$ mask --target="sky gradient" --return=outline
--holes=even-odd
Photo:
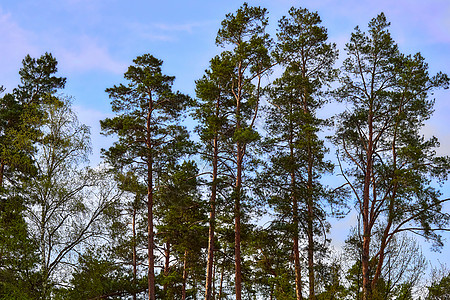
[[[110,140],[99,135],[99,120],[111,116],[109,100],[105,89],[123,81],[123,74],[136,56],[149,53],[164,61],[163,73],[176,76],[174,88],[194,96],[195,81],[201,77],[211,58],[222,50],[214,44],[216,34],[226,14],[234,12],[242,5],[242,1],[196,0],[192,1],[174,0],[159,1],[81,0],[1,0],[0,5],[0,82],[9,92],[18,84],[21,61],[27,53],[36,58],[46,52],[51,52],[59,62],[59,75],[67,77],[67,86],[63,93],[74,97],[73,103],[82,122],[91,126],[93,150],[92,163],[100,162],[100,148],[109,146]],[[287,13],[291,6],[302,7],[318,12],[329,33],[329,40],[336,43],[340,51],[340,62],[345,56],[344,46],[355,26],[360,26],[364,31],[368,22],[380,12],[384,12],[392,24],[390,30],[401,51],[410,54],[421,52],[429,65],[431,74],[442,71],[450,75],[450,0],[378,0],[348,0],[344,1],[318,0],[291,1],[287,0],[259,1],[247,1],[251,5],[259,5],[268,9],[270,23],[268,29],[274,39],[278,20]],[[436,91],[435,115],[427,123],[424,134],[428,136],[435,135],[441,140],[441,147],[437,152],[442,155],[450,155],[450,91]],[[334,231],[347,227],[352,221],[351,216],[334,227]],[[448,263],[450,259],[443,254],[435,258]],[[446,197],[450,197],[449,183],[443,189]],[[424,245],[425,253],[430,246]],[[450,250],[448,245],[442,253]]]

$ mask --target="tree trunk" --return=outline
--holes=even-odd
[[[293,237],[294,264],[295,272],[295,281],[296,299],[299,300],[303,299],[302,296],[302,289],[301,268],[300,264],[299,243],[299,227],[298,206],[298,202],[296,190],[296,180],[295,171],[291,169],[291,184],[292,206],[292,218],[294,230]],[[290,155],[292,164],[295,160],[294,155],[293,132],[292,126],[290,126],[290,134],[289,139]]]
[[[155,291],[155,285],[154,262],[154,248],[153,215],[153,202],[152,179],[152,168],[150,164],[148,174],[149,185],[148,188],[148,247],[148,282],[149,296],[149,300],[156,300]]]
[[[212,295],[211,299],[214,300],[216,299],[216,279],[217,265],[215,262],[213,265],[212,286]]]
[[[371,296],[371,286],[369,265],[370,257],[370,251],[371,229],[369,210],[370,194],[370,190],[373,167],[372,154],[373,156],[373,116],[371,110],[368,117],[368,142],[366,155],[367,159],[365,173],[365,177],[363,193],[363,205],[362,209],[363,225],[363,245],[362,258],[363,290],[363,300],[370,300]]]
[[[217,184],[218,162],[218,139],[217,134],[214,139],[213,170],[212,186],[211,190],[210,207],[209,237],[208,246],[207,270],[206,279],[206,283],[205,300],[212,300],[212,279],[213,275],[214,255],[214,246],[215,224],[216,196]]]
[[[136,300],[136,284],[137,270],[136,251],[136,229],[135,225],[136,221],[136,208],[133,208],[132,222],[133,238],[132,244],[132,248],[133,254],[132,252],[133,258],[132,257],[133,271],[133,290],[132,294],[133,300]]]
[[[147,119],[147,144],[146,144],[148,153],[147,160],[147,183],[148,201],[147,205],[148,215],[148,286],[149,300],[156,300],[155,289],[155,282],[154,265],[155,261],[154,254],[154,236],[153,213],[153,159],[151,137],[151,130],[150,126],[151,116],[153,106],[152,99],[150,99],[149,104],[149,109]]]
[[[234,191],[235,203],[234,209],[235,221],[235,286],[236,300],[241,300],[241,250],[240,246],[241,240],[241,217],[240,204],[242,181],[242,172],[243,156],[244,144],[240,141],[236,141],[236,182]],[[238,92],[236,98],[236,132],[239,132],[241,128],[241,115],[240,111],[242,87],[242,79],[243,75],[242,70],[242,62],[239,62],[238,73]]]
[[[308,267],[309,289],[309,299],[311,300],[315,299],[315,285],[314,262],[314,247],[313,224],[313,217],[312,206],[309,200],[308,203],[308,218],[307,222],[308,222],[307,226],[308,234]]]
[[[237,159],[237,171],[235,191],[235,205],[234,209],[235,219],[235,278],[236,300],[241,300],[241,250],[240,246],[241,242],[241,222],[240,200],[242,177],[242,149],[240,143],[238,143],[237,148],[238,148]]]
[[[165,278],[167,278],[168,275],[169,277],[170,259],[171,245],[169,241],[166,242],[166,247],[164,251],[165,262],[164,267],[163,273]],[[168,285],[167,282],[166,282],[163,287],[164,294],[166,294]]]
[[[188,252],[189,251],[185,250],[184,257],[183,271],[182,294],[182,300],[185,300],[186,298],[186,291],[187,273],[187,260]]]
[[[223,283],[224,279],[224,261],[223,263],[221,273],[219,289],[218,300],[221,300],[222,298]]]
[[[315,283],[314,260],[314,230],[313,226],[314,218],[313,193],[313,159],[311,145],[311,138],[308,133],[308,169],[307,192],[307,212],[308,216],[307,219],[308,253],[308,260],[309,294],[309,300],[315,300]]]
[[[293,225],[295,228],[294,236],[293,241],[294,259],[295,275],[295,279],[296,299],[298,300],[302,300],[302,291],[301,268],[300,264],[299,245],[298,222],[298,205],[297,200],[294,200],[293,205]]]
[[[0,164],[0,190],[3,186],[3,178],[5,167],[5,165],[2,161]]]

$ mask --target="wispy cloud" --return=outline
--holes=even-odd
[[[214,22],[207,21],[205,22],[191,22],[179,24],[173,23],[157,23],[149,24],[133,23],[128,25],[130,30],[135,34],[147,40],[154,41],[170,42],[174,42],[178,40],[180,34],[194,34],[198,30],[205,27],[210,26]]]
[[[108,71],[113,73],[120,74],[126,70],[127,64],[114,59],[106,46],[102,45],[94,38],[87,36],[76,37],[71,44],[76,45],[76,48],[72,47],[65,47],[64,45],[60,45],[55,48],[55,53],[61,62],[61,67],[66,69],[69,71],[82,72],[96,70]]]
[[[0,85],[4,85],[8,88],[16,84],[15,79],[11,78],[10,74],[17,74],[20,67],[22,59],[24,58],[26,54],[37,55],[39,52],[37,48],[33,46],[31,40],[33,39],[33,35],[19,26],[12,18],[11,14],[3,12],[0,7],[0,71]]]
[[[196,28],[199,28],[211,25],[211,22],[193,22],[191,23],[177,24],[157,23],[153,25],[154,28],[159,29],[166,32],[182,32],[192,34]]]

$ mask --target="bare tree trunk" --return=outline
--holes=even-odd
[[[293,169],[290,173],[291,177],[292,213],[294,230],[293,237],[294,265],[295,271],[295,281],[296,299],[299,300],[303,299],[302,296],[302,289],[301,268],[300,264],[299,243],[299,227],[298,206],[298,202],[296,190],[296,179],[295,172]],[[292,162],[294,161],[294,153],[293,138],[292,125],[290,129],[291,130],[289,139],[290,155]]]
[[[182,292],[182,300],[185,300],[186,298],[186,291],[187,273],[187,260],[188,252],[189,251],[185,250],[184,257],[183,273]]]
[[[235,286],[236,300],[241,300],[241,250],[240,246],[241,240],[241,218],[240,203],[242,183],[242,168],[244,152],[244,146],[241,141],[236,141],[236,182],[234,191],[235,203],[234,209],[235,221]],[[241,128],[241,120],[242,116],[240,112],[243,82],[243,73],[242,60],[238,67],[238,82],[237,84],[238,90],[235,95],[236,101],[236,108],[235,112],[236,120],[236,132],[239,132]]]
[[[218,139],[217,134],[214,139],[213,170],[212,186],[211,190],[210,207],[209,237],[208,246],[207,272],[206,277],[206,283],[205,300],[212,300],[212,279],[213,275],[214,255],[214,246],[215,224],[216,196],[217,185],[218,165]]]
[[[133,238],[132,243],[132,248],[133,254],[132,252],[133,258],[132,257],[133,271],[133,290],[132,294],[133,300],[136,300],[136,284],[137,270],[136,251],[136,229],[135,225],[136,221],[136,208],[133,208],[132,223]]]
[[[307,210],[308,218],[307,216],[308,254],[308,261],[309,295],[309,300],[315,300],[315,283],[314,260],[314,232],[313,225],[314,219],[313,194],[313,161],[311,145],[311,137],[307,137],[309,138],[308,145],[308,169],[307,192]]]
[[[240,246],[241,242],[241,219],[240,202],[242,177],[242,149],[240,143],[238,143],[237,164],[237,171],[235,191],[235,205],[234,209],[235,219],[235,278],[236,300],[241,300],[241,250]]]
[[[149,263],[148,270],[148,282],[149,296],[149,300],[156,300],[155,291],[155,285],[154,262],[154,243],[153,220],[153,193],[151,184],[152,180],[152,174],[151,167],[150,165],[148,173],[149,184],[148,189],[148,265]]]
[[[370,300],[371,296],[371,285],[369,268],[370,252],[371,228],[369,211],[370,193],[370,188],[373,169],[373,163],[372,159],[373,151],[373,116],[371,108],[368,118],[368,125],[369,129],[368,136],[368,142],[366,154],[367,159],[365,173],[365,177],[363,193],[363,203],[362,207],[363,227],[363,240],[362,263],[363,285],[363,300]]]
[[[224,265],[222,265],[221,275],[219,289],[218,300],[221,300],[222,298],[223,283],[224,277]]]
[[[3,160],[0,164],[0,188],[4,187],[3,186],[3,178],[5,167],[5,163],[4,165]]]
[[[293,241],[294,255],[295,277],[296,298],[298,300],[302,300],[302,289],[301,268],[300,264],[299,245],[298,222],[298,204],[296,200],[294,200],[293,207],[293,224],[295,228],[294,236]]]
[[[163,271],[164,277],[167,277],[169,274],[170,263],[170,259],[171,245],[169,241],[166,242],[166,247],[164,251],[165,262]],[[166,293],[168,285],[167,282],[166,282],[163,287],[164,294]]]
[[[214,262],[213,268],[212,285],[212,300],[215,300],[216,298],[216,275],[217,267],[217,263]]]
[[[154,266],[155,262],[154,253],[154,236],[153,213],[153,159],[151,139],[151,122],[152,104],[152,99],[150,99],[149,104],[149,109],[147,119],[147,149],[149,152],[147,158],[147,190],[148,194],[147,197],[148,201],[147,205],[148,215],[148,286],[149,300],[156,300],[155,289],[155,281]]]

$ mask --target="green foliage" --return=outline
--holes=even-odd
[[[60,289],[56,294],[58,299],[81,299],[79,300],[92,299],[98,297],[106,297],[109,299],[121,299],[132,294],[133,290],[130,289],[131,274],[121,265],[115,263],[111,257],[106,256],[103,252],[98,250],[88,249],[78,259],[77,267],[72,276],[70,283],[72,287],[68,289]],[[140,286],[134,292],[145,289],[145,281],[139,283]]]
[[[448,275],[442,277],[438,282],[432,282],[432,284],[428,287],[428,294],[426,298],[426,300],[434,300],[447,299],[450,295],[450,274],[446,274]]]
[[[149,54],[145,54],[136,58],[124,76],[129,82],[128,86],[122,84],[106,90],[112,100],[111,102],[112,108],[118,115],[101,121],[102,130],[105,135],[117,135],[119,139],[109,150],[102,150],[104,156],[112,166],[121,168],[125,166],[131,167],[136,159],[146,160],[150,155],[153,161],[158,163],[154,167],[164,168],[164,161],[172,161],[188,150],[192,150],[192,144],[187,142],[188,134],[184,127],[177,125],[182,112],[192,102],[189,97],[178,92],[174,93],[170,90],[175,77],[163,75],[161,71],[162,61],[155,58]]]
[[[8,196],[0,195],[0,299],[34,299],[33,295],[36,293],[35,284],[38,279],[35,269],[38,258],[36,254],[37,246],[34,242],[28,235],[28,227],[23,217],[23,212],[24,208],[23,199],[19,196]]]
[[[57,61],[51,54],[46,53],[36,60],[27,55],[22,62],[23,65],[19,72],[21,84],[16,89],[0,98],[0,189],[3,185],[4,179],[7,179],[10,183],[15,181],[13,178],[20,175],[34,175],[35,169],[31,156],[35,150],[35,144],[41,136],[40,128],[45,122],[46,118],[43,105],[58,100],[53,96],[57,90],[64,87],[66,80],[65,78],[55,76],[57,69]],[[4,92],[2,88],[0,92]],[[26,178],[22,176],[21,179]]]
[[[148,53],[137,57],[124,75],[125,82],[106,89],[115,116],[101,121],[102,133],[116,137],[115,143],[108,149],[101,149],[109,172],[95,171],[86,166],[91,149],[88,127],[78,122],[69,98],[56,93],[65,86],[66,79],[57,75],[57,61],[49,52],[36,59],[26,56],[22,63],[19,86],[8,93],[0,85],[0,299],[116,299],[145,298],[148,291],[150,299],[197,299],[204,294],[206,266],[212,292],[205,299],[241,299],[297,299],[308,295],[308,299],[411,299],[426,265],[418,244],[402,231],[410,231],[432,241],[435,249],[444,245],[438,230],[448,230],[450,215],[442,210],[445,202],[437,184],[447,181],[450,168],[450,158],[436,156],[439,139],[423,137],[423,126],[433,113],[432,91],[450,86],[447,74],[430,75],[422,54],[403,54],[388,31],[390,23],[382,13],[370,21],[366,31],[356,27],[345,49],[347,53],[340,75],[333,66],[338,56],[336,45],[327,42],[328,36],[318,13],[294,7],[278,22],[277,45],[267,33],[268,10],[244,3],[237,11],[226,15],[217,34],[216,44],[224,50],[212,59],[203,77],[196,81],[196,100],[172,89],[175,77],[162,74],[163,62]],[[349,235],[342,258],[333,258],[327,237],[329,216],[345,207],[346,189],[332,190],[323,184],[323,175],[334,172],[321,133],[333,120],[319,118],[321,111],[330,98],[327,90],[337,77],[342,84],[334,91],[335,100],[346,103],[347,109],[334,118],[337,130],[332,139],[338,149],[338,161],[342,177],[354,196],[358,230]],[[447,272],[433,277],[426,299],[445,299],[449,297],[450,277]],[[197,147],[190,139],[182,119],[193,104],[197,107],[193,113],[200,142]],[[205,173],[212,174],[206,183],[195,161],[179,162],[192,154],[207,164]],[[253,223],[266,207],[271,214],[267,227],[260,228]],[[283,73],[266,86],[264,78],[276,64]],[[266,138],[262,138],[259,123],[265,121]],[[210,212],[209,233],[206,225],[208,208]],[[262,98],[268,105],[261,110]]]
[[[342,85],[336,92],[338,99],[348,104],[350,108],[338,116],[337,132],[334,137],[334,142],[339,148],[341,161],[349,164],[347,169],[341,164],[342,174],[353,191],[365,241],[362,261],[365,278],[364,295],[368,297],[370,280],[372,287],[376,286],[389,244],[399,232],[408,231],[422,235],[433,242],[435,247],[443,246],[438,230],[446,228],[450,222],[450,216],[442,211],[442,203],[440,190],[432,185],[432,180],[446,180],[450,167],[450,157],[437,157],[434,149],[440,145],[436,138],[425,139],[421,132],[425,122],[432,115],[434,100],[428,98],[434,90],[448,87],[449,77],[441,72],[431,77],[428,72],[428,66],[420,53],[409,55],[402,54],[390,35],[385,15],[381,13],[369,23],[367,34],[356,27],[351,37],[350,42],[346,44],[347,57],[343,63],[341,79]],[[370,239],[377,234],[383,235],[380,242],[372,252],[377,253],[375,258],[369,258]],[[377,272],[369,279],[367,269],[369,259],[374,259],[378,262]]]
[[[147,223],[148,241],[147,246],[149,262],[148,268],[149,292],[149,298],[154,299],[157,288],[154,284],[154,242],[153,209],[154,201],[153,196],[161,187],[159,183],[168,171],[170,166],[185,154],[194,152],[195,148],[193,143],[189,141],[189,135],[184,126],[179,125],[180,118],[183,112],[192,102],[191,98],[178,92],[174,93],[171,89],[174,80],[172,76],[163,75],[161,69],[162,61],[149,54],[145,54],[134,59],[133,63],[124,74],[124,78],[128,81],[127,85],[121,84],[105,90],[111,99],[112,110],[118,115],[114,117],[99,121],[104,135],[116,135],[119,139],[107,150],[102,149],[103,156],[112,168],[113,172],[119,180],[121,188],[135,194],[137,200],[143,201],[140,197],[144,187],[146,188],[147,202]],[[132,248],[136,246],[136,237],[133,233]],[[123,179],[131,178],[132,185],[128,185]],[[140,205],[136,202],[135,209]]]
[[[158,203],[155,212],[158,222],[157,229],[159,233],[158,238],[161,244],[165,244],[167,251],[170,251],[170,257],[175,257],[175,262],[168,265],[168,269],[161,273],[160,284],[165,287],[165,299],[173,299],[174,295],[180,294],[183,281],[183,270],[187,273],[189,282],[200,281],[204,278],[204,259],[202,253],[207,246],[206,209],[206,204],[201,198],[199,190],[198,168],[193,161],[187,161],[182,164],[171,166],[168,173],[161,178],[161,183],[164,187],[155,195]]]

